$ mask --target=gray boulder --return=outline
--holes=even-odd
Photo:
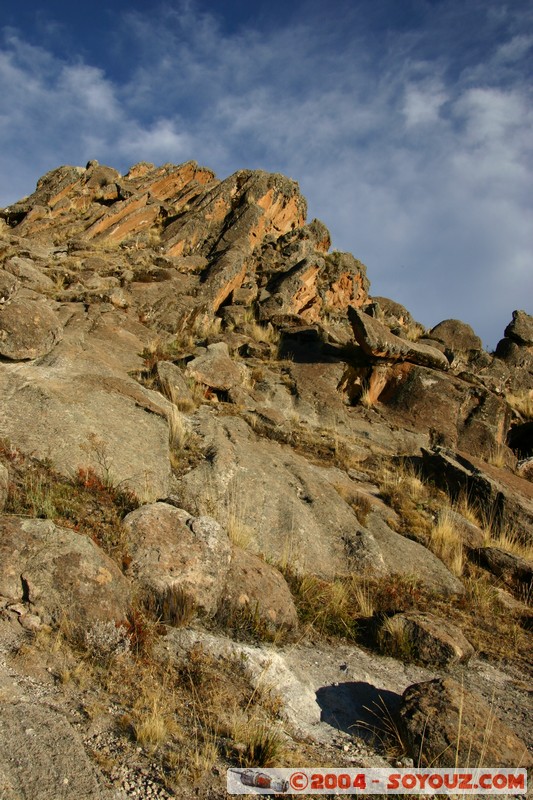
[[[24,298],[20,294],[10,302],[0,306],[0,355],[15,361],[35,359],[50,352],[62,337],[63,328],[56,313],[47,303],[43,301]]]
[[[88,537],[57,526],[49,520],[19,518],[12,516],[0,516],[0,594],[17,602],[29,604],[29,608],[45,621],[59,622],[63,616],[75,624],[85,626],[95,621],[123,621],[128,613],[130,598],[130,584],[112,560]]]
[[[504,331],[504,335],[520,345],[530,346],[533,345],[533,317],[525,312],[520,310],[514,310],[512,316],[512,320]]]
[[[258,626],[275,635],[276,630],[294,632],[298,626],[297,612],[288,586],[282,574],[277,569],[255,555],[237,547],[233,547],[231,563],[219,606],[219,616],[222,621],[231,621],[236,616],[249,614]]]
[[[5,262],[4,269],[20,280],[20,283],[27,288],[39,292],[50,292],[54,291],[55,287],[54,281],[37,266],[34,261],[28,258],[23,258],[18,256],[14,256]]]
[[[429,337],[444,345],[445,353],[451,363],[459,361],[468,362],[475,358],[483,348],[481,339],[475,333],[469,325],[459,320],[449,319],[441,322],[429,331]]]
[[[145,591],[148,601],[158,608],[163,606],[169,592],[179,590],[182,597],[188,597],[194,606],[210,615],[216,611],[226,580],[230,564],[231,548],[227,534],[215,520],[208,517],[194,517],[183,510],[163,502],[143,506],[127,515],[124,522],[129,532],[131,562],[130,572]]]
[[[186,365],[186,373],[199,383],[214,389],[226,391],[239,386],[243,383],[243,370],[230,358],[227,344],[223,342],[208,345],[206,353],[194,359]]]

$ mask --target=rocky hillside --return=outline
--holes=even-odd
[[[519,766],[531,764],[533,709],[528,705],[533,536],[533,317],[516,310],[494,354],[486,353],[472,328],[457,320],[445,320],[427,332],[394,300],[372,296],[365,266],[350,254],[330,250],[330,235],[321,221],[306,221],[306,203],[296,183],[280,175],[243,170],[222,181],[192,161],[178,166],[137,163],[125,176],[92,160],[86,167],[60,167],[41,178],[33,195],[0,211],[0,700],[0,795],[6,799],[224,797],[225,771],[230,765],[369,766],[413,763]]]

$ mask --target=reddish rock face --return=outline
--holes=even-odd
[[[206,259],[202,273],[201,304],[214,313],[248,280],[260,276],[259,287],[269,288],[273,271],[279,287],[270,306],[263,304],[264,317],[277,313],[298,314],[305,322],[317,322],[327,310],[345,311],[349,303],[358,307],[366,302],[368,286],[364,266],[347,254],[336,253],[323,258],[330,245],[329,233],[323,224],[315,220],[306,227],[306,203],[295,182],[277,174],[242,170],[222,181],[217,180],[213,172],[191,161],[178,166],[169,165],[157,168],[144,162],[136,165],[123,177],[115,170],[90,161],[86,168],[62,167],[43,176],[32,197],[7,209],[7,220],[18,222],[17,229],[28,236],[53,237],[54,242],[76,238],[81,241],[94,240],[100,246],[147,243],[155,245],[170,258],[199,257]],[[283,241],[282,263],[272,264],[273,270],[269,270],[262,251],[269,242]],[[304,267],[298,266],[303,256],[306,260]]]

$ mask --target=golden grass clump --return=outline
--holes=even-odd
[[[439,511],[437,521],[435,525],[431,531],[429,544],[430,548],[448,567],[452,573],[458,577],[462,576],[465,560],[464,555],[462,538],[455,525],[453,517],[448,508],[444,508]]]
[[[533,391],[529,390],[530,391],[524,391],[518,394],[508,393],[505,398],[510,407],[526,419],[533,419]]]

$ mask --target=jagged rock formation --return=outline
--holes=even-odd
[[[346,587],[353,580],[391,586],[381,611],[359,611],[359,630],[380,629],[388,615],[408,644],[407,650],[383,634],[381,644],[388,652],[407,653],[433,670],[475,670],[475,642],[462,634],[460,612],[471,600],[472,588],[433,530],[440,517],[438,487],[457,504],[448,510],[455,544],[473,576],[490,574],[506,588],[498,601],[519,627],[528,625],[527,599],[532,572],[527,550],[533,539],[533,490],[531,485],[533,368],[533,317],[516,310],[494,355],[484,352],[475,331],[459,320],[444,320],[426,333],[404,307],[385,297],[372,298],[365,267],[349,253],[330,252],[330,234],[320,220],[306,221],[306,202],[293,180],[259,171],[242,170],[223,180],[194,162],[175,165],[136,164],[125,176],[92,160],[86,167],[60,167],[41,178],[33,195],[0,211],[0,451],[1,542],[0,603],[7,620],[29,632],[58,626],[65,605],[78,627],[115,623],[132,637],[132,602],[139,599],[170,630],[193,619],[234,633],[254,626],[273,641],[302,634],[300,617],[305,591],[295,602],[295,576],[312,576],[326,601],[327,587]],[[57,471],[65,485],[81,475],[100,492],[113,487],[134,493],[138,507],[123,519],[124,541],[109,554],[77,530],[67,508],[58,521],[25,518],[13,510],[13,464],[19,469],[24,456]],[[416,487],[394,489],[398,458],[415,465],[434,488],[432,502],[417,502]],[[411,748],[419,747],[416,723],[429,691],[424,683],[404,699],[402,714]],[[291,702],[301,690],[316,726],[321,716],[283,656],[275,656]],[[231,646],[249,661],[251,678],[259,683],[267,658],[247,645]],[[55,518],[42,499],[42,487],[29,480],[34,515]],[[192,658],[183,640],[172,630],[165,658]],[[220,656],[225,641],[204,630],[199,639]],[[460,497],[470,499],[480,518],[472,523],[462,515]],[[398,699],[408,678],[387,673],[387,683]],[[86,798],[101,797],[100,783],[88,769]],[[428,595],[432,614],[417,610],[412,599]],[[445,727],[434,731],[436,749],[453,734]],[[455,624],[439,618],[444,603],[452,604]],[[502,728],[510,749],[505,764],[521,746]],[[0,747],[0,777],[9,757]]]

